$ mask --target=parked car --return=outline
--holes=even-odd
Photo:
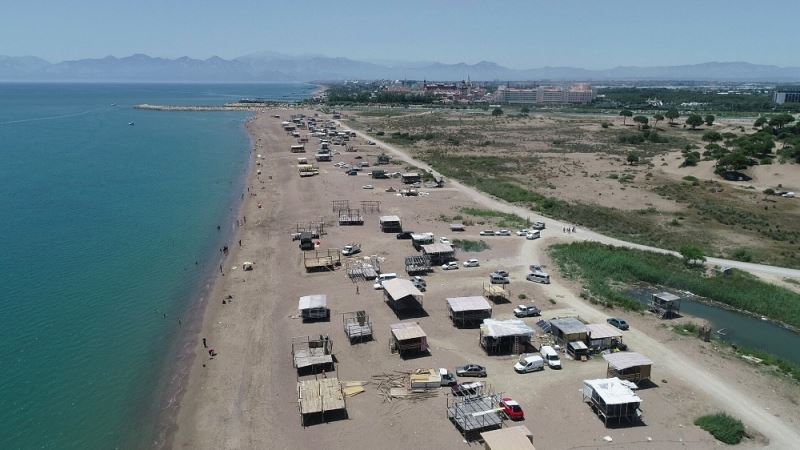
[[[484,386],[482,382],[477,381],[477,382],[464,383],[452,385],[451,391],[454,396],[459,396],[474,395],[480,392],[483,387]]]
[[[546,227],[544,222],[535,222],[532,226],[533,229],[538,230],[542,230]]]
[[[412,231],[404,231],[402,232],[397,234],[396,237],[397,239],[404,240],[411,239],[411,235],[415,233]]]
[[[493,273],[489,276],[491,284],[507,284],[511,283],[509,278],[497,273]]]
[[[412,282],[422,284],[420,285],[426,286],[426,281],[423,277],[419,276],[414,276],[411,278]]]
[[[496,270],[492,273],[498,274],[501,276],[505,277],[509,277],[509,272],[505,270],[501,269],[497,269],[499,270]]]
[[[529,232],[529,230],[527,229],[523,229],[516,232],[517,237],[518,236],[526,236]]]
[[[561,362],[557,352],[550,346],[545,345],[540,348],[540,354],[541,356],[551,369],[561,369]]]
[[[500,407],[508,418],[513,421],[524,420],[524,413],[521,407],[518,402],[509,397],[505,397],[501,399],[499,405]]]
[[[475,364],[467,364],[467,365],[456,367],[456,375],[459,377],[487,377],[487,371],[485,367]]]
[[[606,320],[609,324],[619,329],[624,331],[629,330],[629,325],[624,319],[616,318],[610,318]]]
[[[445,368],[439,368],[439,374],[441,378],[441,386],[453,386],[457,384],[457,380],[456,376]]]
[[[538,271],[540,272],[531,272],[526,276],[526,280],[539,283],[546,284],[550,284],[550,278],[548,274],[544,272]]]
[[[459,269],[458,263],[454,261],[453,261],[446,263],[441,266],[442,270],[454,270]]]
[[[519,318],[526,317],[539,316],[541,313],[540,309],[534,305],[518,305],[513,311],[514,315]]]
[[[451,241],[446,237],[440,237],[440,243],[450,245],[451,243]]]
[[[377,144],[373,141],[369,140],[367,143],[369,144],[367,145],[375,145]]]
[[[495,233],[499,236],[511,236],[511,231],[506,229],[502,229]]]
[[[495,236],[495,232],[492,230],[483,230],[479,232],[480,236]]]
[[[376,282],[373,286],[374,288],[379,290],[384,288],[383,287],[383,282],[388,280],[397,278],[397,274],[395,273],[387,273],[383,274],[380,274],[376,280]]]
[[[375,186],[367,184],[369,185],[365,185],[361,187],[363,188],[361,189],[370,190],[374,189],[374,187]]]
[[[420,292],[426,292],[427,288],[426,284],[424,284],[414,281],[412,281],[412,283],[416,289],[417,288]]]
[[[544,359],[539,355],[522,354],[519,360],[514,366],[514,370],[518,373],[526,373],[535,371],[544,370]]]
[[[541,236],[539,231],[534,230],[526,234],[526,236],[525,236],[527,240],[532,240],[539,239]]]
[[[479,265],[480,265],[478,260],[473,258],[463,262],[463,266],[466,267],[479,267]]]
[[[341,254],[345,256],[350,256],[360,252],[361,251],[360,244],[347,244],[349,245],[345,245],[341,251]]]

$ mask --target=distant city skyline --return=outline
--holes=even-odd
[[[122,57],[139,53],[168,58],[186,56],[203,59],[214,55],[227,59],[265,50],[291,55],[315,54],[369,61],[468,63],[490,61],[515,69],[556,66],[602,69],[620,66],[667,66],[719,61],[740,61],[781,66],[800,66],[795,28],[800,2],[789,0],[775,0],[759,3],[717,0],[697,1],[678,0],[668,3],[645,3],[623,0],[612,2],[558,1],[508,1],[499,6],[470,0],[429,2],[415,0],[386,4],[355,0],[338,5],[312,0],[300,3],[282,2],[273,5],[250,0],[211,1],[207,0],[165,2],[153,0],[123,3],[94,0],[71,2],[41,0],[5,5],[0,20],[0,55],[41,57],[51,62],[83,58]]]

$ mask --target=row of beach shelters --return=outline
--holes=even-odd
[[[624,420],[630,422],[640,421],[642,417],[641,400],[632,389],[631,383],[612,376],[612,378],[603,379],[585,380],[582,392],[584,402],[589,404],[594,412],[600,417],[607,427],[609,421],[620,423]]]
[[[587,342],[590,349],[595,352],[598,352],[615,347],[616,344],[622,341],[622,334],[620,330],[606,323],[601,323],[597,324],[588,324],[585,326],[587,330]]]
[[[480,344],[489,355],[508,354],[520,354],[525,352],[530,346],[535,333],[524,321],[516,319],[506,320],[484,319],[480,327]]]
[[[615,352],[602,355],[608,364],[607,371],[607,376],[629,381],[634,382],[638,382],[650,379],[653,362],[648,358],[636,352]]]
[[[392,353],[398,352],[402,358],[406,355],[424,353],[428,351],[427,335],[417,322],[402,322],[390,325],[391,333],[391,338],[390,349]]]
[[[395,279],[387,280],[382,283],[385,300],[394,311],[398,311],[412,309],[422,309],[423,299],[424,294],[415,286],[411,280],[396,278]]]
[[[482,323],[486,319],[492,318],[492,307],[484,296],[471,296],[465,297],[447,298],[448,312],[450,318],[455,326],[460,327],[467,327]]]
[[[387,215],[385,216],[381,216],[379,219],[380,228],[382,232],[390,233],[397,232],[402,232],[402,223],[400,217],[393,215]]]
[[[586,325],[575,317],[567,317],[563,318],[553,319],[549,321],[551,326],[550,330],[557,344],[566,347],[569,342],[580,341],[585,342],[588,335],[588,331]]]
[[[437,243],[424,245],[421,246],[422,254],[429,257],[432,264],[444,264],[455,260],[455,251],[451,244]]]

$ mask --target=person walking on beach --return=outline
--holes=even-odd
[[[202,338],[202,341],[204,348],[207,348],[207,340],[206,338]]]
[[[238,242],[238,243],[241,248],[242,244],[241,240],[238,241]]]

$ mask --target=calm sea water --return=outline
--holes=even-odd
[[[218,104],[248,96],[288,100],[307,97],[315,87],[307,85],[194,85],[0,84],[0,342],[4,356],[0,360],[0,448],[100,449],[141,445],[141,433],[153,414],[165,354],[181,331],[178,323],[222,243],[224,232],[218,231],[238,198],[249,153],[249,141],[244,128],[246,113],[174,113],[138,111],[131,107],[137,103]]]

